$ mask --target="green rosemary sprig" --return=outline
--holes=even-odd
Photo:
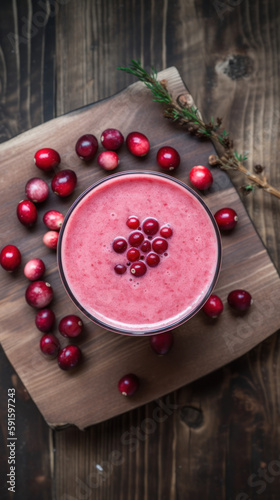
[[[241,154],[239,155],[235,150],[234,155],[237,160],[237,161],[242,162],[247,160],[248,159],[247,155],[243,154]]]
[[[154,100],[162,104],[168,105],[172,103],[172,99],[167,90],[157,79],[157,72],[155,68],[151,67],[151,73],[148,73],[145,69],[141,67],[141,65],[139,61],[132,60],[129,67],[118,67],[117,69],[124,71],[135,76],[146,85],[147,88],[151,91],[154,96]]]
[[[220,168],[224,170],[236,170],[245,175],[250,182],[245,188],[246,193],[253,192],[255,187],[261,188],[280,199],[280,191],[268,184],[266,178],[261,174],[263,169],[260,165],[256,166],[255,173],[250,172],[242,163],[248,158],[245,154],[238,154],[233,147],[233,141],[225,129],[221,130],[222,118],[211,118],[209,123],[205,123],[198,110],[189,99],[187,94],[181,95],[174,99],[168,88],[168,82],[164,80],[159,81],[156,69],[152,67],[150,74],[142,67],[140,61],[132,60],[129,66],[117,68],[120,70],[133,75],[146,85],[153,95],[153,100],[159,103],[163,106],[163,116],[185,127],[189,133],[201,138],[211,139],[215,146],[222,146],[224,153],[219,157],[213,154],[209,158],[209,164]]]

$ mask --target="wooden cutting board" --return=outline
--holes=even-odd
[[[133,158],[123,145],[118,171],[131,169],[160,170],[155,161],[157,150],[164,145],[174,146],[181,154],[181,165],[174,175],[188,184],[189,169],[198,164],[208,165],[208,156],[214,152],[211,143],[191,137],[176,125],[162,118],[160,105],[152,101],[151,95],[144,85],[137,82],[115,96],[53,120],[22,134],[2,145],[0,153],[1,183],[1,247],[9,243],[19,246],[23,257],[21,269],[14,273],[7,273],[1,267],[1,322],[0,341],[10,361],[47,422],[53,427],[73,423],[81,429],[132,409],[166,394],[216,369],[240,356],[277,330],[280,325],[280,283],[278,275],[235,190],[225,173],[217,169],[212,169],[214,182],[210,190],[201,196],[213,212],[222,207],[229,206],[235,209],[239,216],[239,222],[232,234],[222,235],[223,259],[221,274],[215,290],[225,302],[224,312],[218,320],[208,320],[201,311],[187,323],[174,331],[175,342],[170,354],[161,357],[154,354],[147,338],[132,338],[105,331],[84,318],[85,332],[78,342],[83,352],[84,360],[81,366],[72,372],[64,372],[58,368],[56,361],[45,360],[39,350],[40,333],[34,326],[35,311],[26,304],[24,296],[28,281],[23,274],[24,264],[32,257],[43,258],[47,269],[45,279],[53,286],[55,297],[52,305],[58,321],[65,315],[78,312],[66,294],[59,278],[55,252],[48,250],[41,242],[46,229],[41,219],[48,209],[56,209],[65,213],[76,197],[90,185],[107,174],[97,166],[96,158],[89,165],[80,161],[74,151],[76,140],[85,133],[93,133],[99,138],[102,131],[109,127],[119,128],[125,136],[131,131],[136,130],[145,133],[151,141],[151,151],[146,159]],[[73,195],[63,200],[51,193],[48,200],[39,207],[39,219],[35,228],[27,229],[17,221],[16,204],[25,197],[24,188],[28,179],[39,175],[50,183],[51,176],[40,172],[33,164],[34,153],[41,147],[51,147],[59,151],[62,159],[60,168],[70,168],[76,171],[79,183]],[[249,312],[241,316],[232,312],[226,304],[227,293],[235,288],[244,288],[251,292],[254,302]],[[141,381],[140,390],[131,398],[122,397],[116,388],[119,377],[130,372],[136,373]],[[176,68],[169,68],[158,75],[166,80],[174,96],[187,92]],[[65,339],[60,338],[62,345],[66,344]]]

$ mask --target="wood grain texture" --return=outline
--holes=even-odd
[[[204,193],[204,200],[213,213],[228,203],[239,215],[239,222],[235,231],[223,237],[223,257],[221,273],[215,290],[225,303],[229,290],[237,288],[248,288],[254,297],[254,304],[245,318],[234,314],[227,307],[218,322],[206,322],[203,312],[175,330],[175,346],[166,358],[155,358],[147,339],[136,339],[111,333],[86,321],[86,334],[80,343],[85,358],[81,369],[70,375],[59,370],[56,363],[42,363],[40,350],[32,347],[38,337],[35,326],[30,326],[32,315],[23,297],[27,283],[25,277],[18,271],[17,278],[3,271],[3,291],[1,300],[3,331],[0,335],[2,345],[26,387],[48,423],[52,426],[74,424],[81,428],[103,421],[164,395],[214,370],[244,353],[275,331],[280,323],[280,313],[277,306],[280,296],[279,277],[226,174],[218,169],[213,172],[214,182],[209,192]],[[150,91],[141,83],[135,83],[112,98],[63,116],[24,133],[2,145],[0,156],[0,164],[5,160],[6,169],[2,174],[2,185],[7,187],[14,181],[13,166],[16,157],[26,157],[26,166],[16,173],[18,189],[12,200],[8,190],[3,194],[2,203],[1,225],[13,243],[19,245],[23,255],[23,264],[33,257],[38,256],[46,262],[47,271],[45,279],[51,283],[55,293],[54,306],[57,320],[76,309],[67,296],[60,281],[55,253],[51,254],[41,241],[45,230],[41,217],[48,209],[56,209],[65,213],[79,194],[96,181],[104,177],[104,171],[96,166],[96,160],[86,165],[78,159],[73,146],[83,133],[90,130],[100,137],[103,130],[112,126],[110,108],[115,110],[114,126],[126,136],[131,129],[145,132],[150,139],[151,151],[146,159],[133,158],[124,147],[120,152],[120,171],[139,169],[157,171],[156,153],[163,144],[169,144],[180,152],[181,164],[174,177],[186,182],[192,165],[206,163],[213,150],[211,143],[194,139],[170,122],[162,120],[158,104],[151,102]],[[42,208],[38,207],[39,222],[31,231],[19,225],[16,216],[12,222],[7,215],[19,197],[27,178],[32,177],[34,170],[33,158],[35,143],[43,147],[46,142],[61,154],[61,167],[74,169],[78,177],[78,187],[70,198],[62,200],[52,194]],[[114,387],[121,376],[132,371],[142,380],[142,390],[130,400],[121,397]],[[159,73],[159,78],[167,80],[171,91],[175,97],[187,91],[175,67]],[[18,319],[11,322],[10,317],[16,310]],[[26,334],[21,338],[22,328]]]
[[[0,414],[0,444],[1,448],[0,463],[0,494],[2,499],[11,498],[29,498],[49,500],[52,490],[52,472],[50,464],[49,445],[52,440],[52,432],[47,427],[44,420],[20,379],[14,371],[9,362],[1,347],[1,355],[0,374],[1,378],[0,395],[1,399]],[[7,445],[13,443],[13,439],[8,441],[7,438],[11,438],[8,432],[7,424],[8,406],[8,389],[15,389],[14,401],[9,402],[15,405],[15,433],[12,437],[16,437],[15,446],[15,462],[13,465],[13,455]],[[16,493],[12,493],[8,496],[8,487],[7,480],[10,478],[6,475],[10,472],[10,465],[15,466],[16,474],[16,485],[20,485],[16,489]]]
[[[90,0],[70,0],[68,4],[59,4],[59,13],[39,30],[39,37],[45,34],[46,50],[40,54],[36,36],[32,40],[32,61],[40,70],[40,85],[33,89],[33,98],[38,102],[36,123],[31,115],[31,126],[36,125],[57,111],[71,110],[80,105],[111,95],[134,80],[115,70],[116,65],[128,63],[131,58],[141,57],[144,65],[155,64],[159,70],[175,64],[191,90],[196,102],[205,116],[222,115],[240,151],[249,150],[250,167],[255,163],[264,162],[269,182],[279,185],[279,72],[279,4],[274,0],[243,1],[237,2],[221,2],[224,11],[218,15],[214,0],[167,1],[159,0],[133,2],[95,1],[92,18],[84,17],[74,35],[66,28],[72,13],[77,17],[77,3],[81,12],[90,12]],[[56,469],[57,499],[80,500],[87,498],[111,499],[158,498],[184,499],[188,497],[214,499],[234,499],[242,491],[244,498],[279,500],[279,476],[272,476],[266,467],[274,460],[279,459],[279,342],[275,335],[238,361],[210,376],[179,391],[180,403],[188,408],[184,414],[190,415],[189,406],[200,409],[204,417],[204,425],[197,429],[182,423],[180,415],[162,421],[160,434],[146,436],[145,442],[140,441],[137,457],[129,454],[123,466],[114,467],[114,473],[105,479],[98,489],[76,493],[78,477],[87,480],[86,471],[95,466],[94,450],[98,450],[98,460],[108,460],[109,452],[118,446],[121,424],[124,431],[130,429],[126,416],[111,420],[111,425],[101,424],[83,433],[73,429],[56,433]],[[29,128],[26,117],[30,112],[30,103],[26,99],[20,107],[18,97],[30,81],[25,79],[27,61],[25,44],[13,51],[7,37],[8,32],[22,31],[22,15],[28,16],[28,8],[43,10],[36,1],[1,2],[0,30],[1,62],[1,141]],[[244,201],[277,267],[279,262],[279,206],[277,201],[259,191]],[[74,79],[87,81],[87,71],[93,75],[89,88],[94,97],[86,96],[82,85],[69,83],[67,92],[60,88],[73,63],[76,69]],[[74,60],[71,51],[65,55],[63,68],[58,64],[63,57],[61,38],[63,33],[65,47],[84,39],[84,53],[90,56]],[[270,480],[262,479],[264,485],[248,485],[250,474],[259,475],[259,468]],[[129,414],[136,427],[141,423],[140,409]],[[242,62],[244,57],[255,63],[250,75]],[[51,22],[55,26],[56,38],[48,30]],[[23,421],[28,402],[20,408]],[[237,185],[243,184],[242,179],[234,178]],[[216,64],[225,63],[224,69]],[[86,33],[86,25],[92,30]],[[8,76],[3,80],[4,70]],[[155,459],[148,462],[149,455]]]

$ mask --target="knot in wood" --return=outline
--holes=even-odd
[[[202,410],[191,406],[186,406],[181,409],[180,416],[181,420],[182,420],[191,428],[197,428],[201,427],[204,421],[203,413]]]

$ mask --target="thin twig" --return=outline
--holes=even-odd
[[[226,130],[221,128],[222,122],[221,118],[211,119],[209,123],[205,123],[199,112],[194,106],[190,104],[185,96],[179,96],[176,101],[172,96],[168,89],[166,80],[158,81],[156,69],[152,68],[150,74],[144,69],[139,61],[132,60],[128,67],[119,67],[119,69],[135,76],[147,86],[153,95],[153,100],[162,104],[164,109],[163,113],[165,117],[186,127],[188,132],[200,138],[207,138],[212,140],[217,149],[222,146],[224,153],[219,157],[212,154],[209,158],[210,165],[214,165],[224,170],[234,170],[240,172],[246,177],[250,184],[244,187],[246,192],[252,192],[255,187],[261,188],[272,195],[280,199],[280,191],[269,184],[264,176],[257,172],[262,172],[263,168],[259,165],[255,167],[255,173],[250,172],[242,163],[248,158],[244,155],[238,155],[234,148],[233,142]],[[256,167],[259,167],[258,171]]]

